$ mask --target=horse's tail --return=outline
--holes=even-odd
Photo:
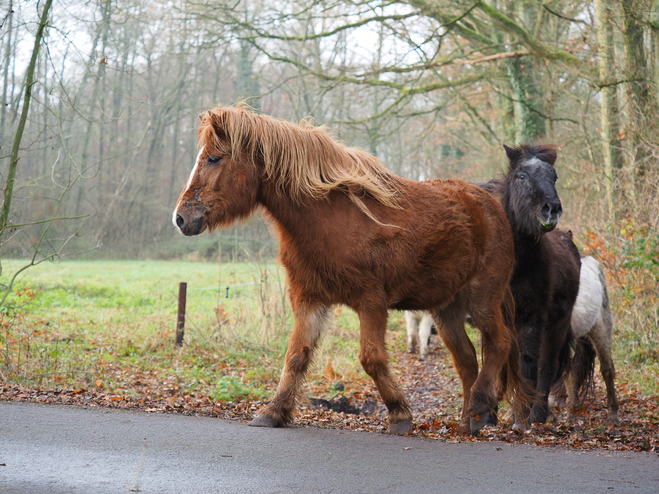
[[[504,296],[504,300],[502,306],[502,313],[505,325],[509,333],[511,343],[507,361],[503,367],[499,379],[499,385],[497,391],[497,397],[500,401],[506,395],[516,417],[523,417],[524,409],[529,407],[532,403],[532,395],[530,386],[522,377],[520,366],[520,361],[521,355],[515,327],[515,302],[509,286]]]
[[[575,348],[574,356],[572,362],[572,369],[580,398],[583,399],[592,391],[594,379],[596,350],[590,338],[586,336],[581,336],[577,341]]]

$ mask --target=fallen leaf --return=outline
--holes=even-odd
[[[332,365],[331,358],[328,358],[328,361],[326,366],[323,372],[323,376],[327,379],[331,381],[333,381],[341,377],[335,370]]]

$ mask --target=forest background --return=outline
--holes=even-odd
[[[566,205],[563,227],[572,228],[583,246],[590,232],[603,235],[656,227],[659,220],[658,163],[659,2],[646,0],[556,1],[317,1],[266,2],[85,0],[40,2],[4,0],[0,13],[2,36],[0,64],[0,138],[3,186],[9,181],[10,152],[25,105],[27,80],[30,76],[31,99],[19,148],[11,208],[2,220],[2,253],[32,255],[37,244],[42,258],[52,254],[94,257],[174,257],[192,249],[206,255],[200,245],[178,237],[170,221],[171,210],[196,156],[196,115],[210,107],[244,101],[262,112],[292,121],[308,118],[330,127],[339,139],[374,153],[395,173],[413,179],[455,178],[479,180],[501,175],[506,159],[500,145],[539,141],[559,145],[559,191]],[[265,227],[256,221],[206,238],[203,245],[215,245],[220,237],[235,258],[246,249],[274,255],[274,245]],[[32,74],[26,73],[46,3],[49,11]]]
[[[276,243],[260,219],[190,240],[179,235],[171,223],[172,209],[196,157],[198,114],[212,107],[244,101],[259,111],[291,121],[309,118],[330,128],[336,138],[374,153],[394,173],[416,180],[451,178],[478,181],[502,175],[506,165],[502,144],[541,142],[558,145],[558,188],[564,211],[560,227],[572,230],[580,250],[599,259],[607,272],[616,320],[617,352],[652,376],[659,357],[656,344],[659,327],[659,0],[532,1],[464,0],[296,0],[288,1],[190,0],[146,1],[130,0],[0,0],[0,179],[4,192],[0,214],[0,259],[21,259],[3,263],[1,305],[14,288],[15,274],[40,262],[67,259],[128,259],[216,261],[221,251],[224,261],[258,260],[268,264],[276,255]]]

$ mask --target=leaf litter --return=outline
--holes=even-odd
[[[461,433],[459,425],[462,390],[448,353],[438,340],[434,339],[427,359],[419,360],[418,356],[399,351],[392,354],[392,370],[404,389],[414,415],[414,427],[409,436],[453,442],[500,441],[509,443],[564,447],[581,450],[642,451],[659,453],[659,396],[642,396],[622,375],[618,377],[616,389],[620,404],[620,426],[607,425],[604,385],[596,375],[594,394],[583,403],[575,422],[569,423],[565,409],[556,409],[556,421],[546,424],[534,424],[530,430],[521,432],[512,429],[511,424],[501,419],[498,426],[485,428],[475,436]],[[127,409],[155,413],[173,413],[213,417],[244,422],[251,420],[268,400],[213,401],[208,395],[188,389],[172,377],[164,378],[156,373],[127,368],[115,370],[115,378],[130,381],[130,389],[123,393],[104,392],[100,379],[95,382],[96,389],[39,389],[0,382],[0,400],[72,405],[94,408]],[[341,376],[328,361],[322,375],[306,384],[293,426],[315,427],[388,434],[386,409],[370,379]],[[265,386],[272,397],[277,382]]]

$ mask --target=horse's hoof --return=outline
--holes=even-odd
[[[411,432],[412,428],[412,424],[411,420],[407,419],[399,422],[389,424],[389,429],[392,434],[401,435]]]
[[[427,358],[428,354],[426,352],[425,354],[421,354],[419,358],[421,360],[425,360]]]
[[[472,434],[475,434],[483,428],[487,426],[496,426],[498,423],[498,419],[496,413],[485,412],[475,415],[474,417],[470,417],[470,430]]]
[[[541,408],[536,406],[535,405],[532,409],[531,414],[533,424],[534,423],[539,423],[543,424],[547,422],[547,412]]]
[[[515,422],[512,427],[513,430],[522,432],[530,429],[529,428],[524,422]]]
[[[248,425],[252,427],[265,427],[272,428],[279,427],[280,424],[273,418],[266,415],[259,415],[253,419]]]
[[[609,414],[605,422],[606,425],[617,426],[621,425],[617,414]]]

